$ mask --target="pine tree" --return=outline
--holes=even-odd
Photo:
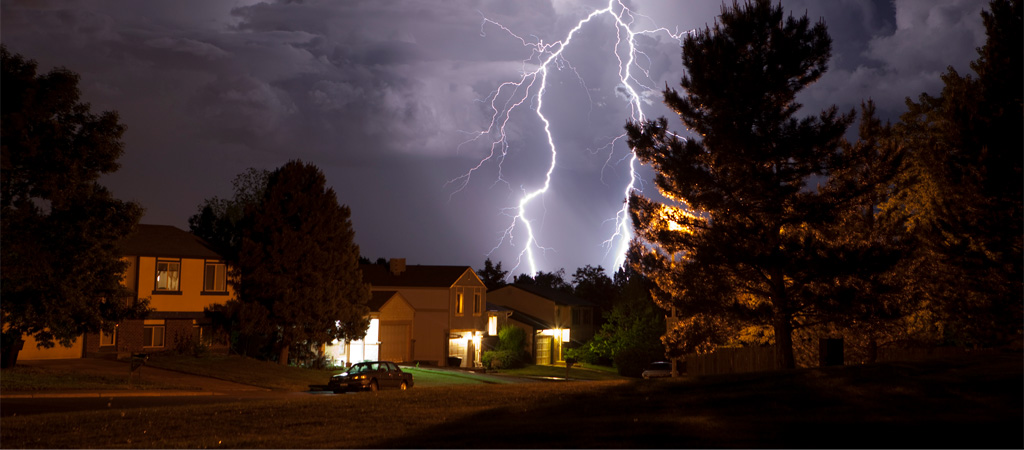
[[[794,368],[793,329],[817,321],[830,306],[825,285],[849,272],[863,250],[835,244],[821,230],[835,220],[852,199],[842,192],[823,192],[808,184],[816,177],[829,175],[844,133],[854,118],[853,113],[839,115],[834,106],[816,115],[797,119],[797,94],[825,73],[832,45],[824,23],[811,25],[807,17],[785,17],[782,8],[764,0],[723,8],[719,23],[683,41],[683,63],[688,73],[681,81],[685,96],[668,87],[664,92],[666,104],[676,112],[695,138],[684,139],[668,131],[665,119],[626,126],[638,156],[657,171],[655,182],[671,204],[663,204],[635,195],[629,200],[638,239],[630,254],[638,269],[658,283],[655,301],[694,314],[702,313],[771,326],[781,368]]]
[[[290,346],[295,345],[311,345],[362,338],[368,326],[369,286],[363,283],[358,263],[360,249],[355,245],[349,207],[338,204],[334,190],[326,187],[325,175],[313,165],[292,160],[269,175],[266,191],[258,204],[247,207],[243,224],[238,266],[240,279],[238,292],[241,302],[263,307],[276,333],[280,364],[287,364]]]

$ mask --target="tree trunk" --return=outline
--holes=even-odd
[[[779,369],[791,369],[795,368],[795,362],[792,338],[792,327],[790,314],[778,311],[776,311],[774,321],[774,328],[776,348],[776,358]]]
[[[290,344],[282,342],[279,352],[279,365],[288,365],[289,351]]]

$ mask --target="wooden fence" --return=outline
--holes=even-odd
[[[686,366],[688,375],[695,376],[765,371],[778,369],[774,345],[764,347],[718,348],[712,353],[700,355],[694,354],[686,355]]]

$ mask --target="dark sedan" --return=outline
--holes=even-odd
[[[395,363],[386,361],[356,363],[343,373],[331,377],[328,388],[336,393],[350,391],[367,390],[376,391],[380,389],[394,388],[405,390],[413,387],[413,375],[400,369]]]

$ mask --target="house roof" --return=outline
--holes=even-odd
[[[545,287],[532,285],[520,284],[513,284],[498,289],[506,289],[515,288],[535,295],[551,301],[558,305],[576,306],[583,307],[596,307],[596,304],[588,300],[583,299],[571,294]]]
[[[553,329],[555,326],[538,318],[509,307],[488,303],[488,309],[495,311],[511,311],[512,313],[509,319],[518,321],[532,327],[536,330]]]
[[[387,265],[371,264],[360,264],[363,275],[363,281],[377,287],[391,286],[396,287],[428,287],[449,288],[453,285],[468,271],[476,276],[471,267],[467,266],[408,265],[403,272],[395,276]]]
[[[367,305],[372,312],[379,312],[382,307],[393,297],[397,294],[397,291],[391,290],[386,291],[372,291],[371,298]]]
[[[139,224],[131,234],[118,244],[124,256],[144,256],[213,259],[223,259],[220,255],[211,249],[208,243],[193,234],[170,225],[159,225]]]

